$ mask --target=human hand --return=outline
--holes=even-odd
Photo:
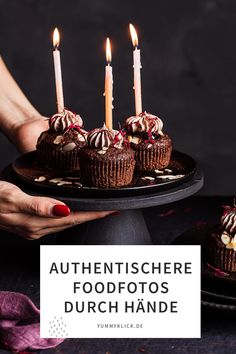
[[[22,124],[17,126],[13,134],[13,140],[12,138],[14,144],[18,149],[21,153],[26,153],[35,150],[37,141],[41,133],[49,128],[48,122],[48,118],[39,115],[29,120],[27,120]]]
[[[109,211],[99,212],[95,211],[89,212],[70,212],[69,208],[63,203],[52,198],[32,196],[26,194],[16,186],[7,182],[0,181],[0,229],[6,230],[19,235],[29,240],[37,239],[47,234],[55,233],[82,223],[92,220],[102,218],[115,212]]]

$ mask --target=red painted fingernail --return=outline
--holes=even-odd
[[[109,215],[114,216],[120,215],[120,212],[119,211],[115,211],[115,212]]]
[[[64,217],[69,215],[70,214],[70,210],[68,206],[64,205],[56,205],[54,206],[52,211],[54,216],[59,216]]]

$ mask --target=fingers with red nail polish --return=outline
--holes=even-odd
[[[0,181],[0,223],[4,229],[27,239],[37,239],[48,234],[56,233],[79,224],[93,220],[100,219],[112,214],[114,216],[120,213],[116,211],[70,211],[69,207],[59,200],[48,197],[40,196],[32,196],[25,193],[19,188],[7,182]]]
[[[61,205],[59,204],[54,206],[52,211],[54,216],[65,217],[69,215],[70,215],[70,211],[69,207],[65,205]]]

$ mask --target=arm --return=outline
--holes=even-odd
[[[90,220],[101,218],[113,213],[112,211],[96,212],[70,212],[69,208],[60,201],[51,198],[30,196],[26,194],[16,186],[7,182],[0,181],[0,229],[9,231],[29,239],[36,239],[48,234],[58,232],[62,230]],[[20,152],[24,153],[35,149],[37,139],[41,132],[48,128],[48,123],[30,103],[14,80],[0,57],[0,129],[12,142],[17,147]]]
[[[42,131],[46,130],[48,126],[47,122],[31,104],[23,93],[9,72],[2,58],[0,56],[0,129],[18,149],[22,153],[24,153],[35,149],[35,145],[38,137]],[[30,135],[28,133],[30,129]]]

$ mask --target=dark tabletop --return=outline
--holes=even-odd
[[[180,353],[193,354],[198,353],[209,354],[236,353],[236,337],[235,333],[236,323],[236,318],[235,313],[219,311],[214,311],[203,307],[202,310],[202,339],[71,339],[67,339],[57,348],[38,352],[48,354],[54,353],[67,354],[113,354],[158,353],[162,354],[169,353]],[[182,201],[160,207],[146,208],[143,212],[154,244],[168,244],[174,241],[180,235],[190,229],[200,229],[207,225],[215,224],[219,219],[222,212],[221,206],[227,204],[232,204],[233,198],[211,197],[192,197]],[[39,306],[39,247],[40,243],[47,244],[55,243],[56,235],[47,236],[39,241],[27,241],[1,231],[0,244],[0,290],[8,290],[21,292],[27,295]],[[0,349],[1,354],[7,353],[7,351]]]

